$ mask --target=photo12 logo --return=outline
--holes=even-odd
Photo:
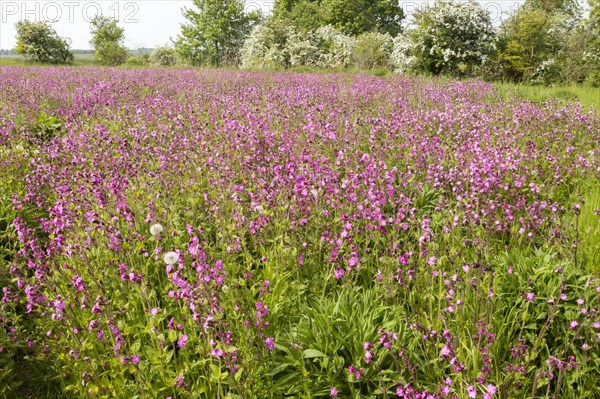
[[[138,23],[139,21],[136,17],[140,9],[138,3],[129,1],[125,2],[86,1],[82,2],[72,1],[65,1],[61,2],[51,1],[0,1],[0,20],[3,25],[15,20],[27,20],[35,22],[46,21],[53,23],[67,20],[70,24],[81,18],[87,22],[91,22],[94,17],[101,15],[113,17],[123,23]]]

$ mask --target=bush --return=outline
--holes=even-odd
[[[284,68],[304,66],[312,68],[334,69],[351,67],[354,62],[354,51],[356,47],[356,38],[343,34],[331,26],[325,26],[313,31],[302,32],[282,20],[271,19],[255,29],[246,41],[242,50],[242,68]]]
[[[473,0],[465,2],[455,2],[451,0],[438,0],[415,14],[416,27],[412,34],[412,39],[416,45],[415,52],[418,62],[423,70],[435,74],[444,72],[459,75],[464,68],[468,70],[484,64],[493,51],[495,34],[489,13]]]
[[[281,20],[271,18],[261,25],[256,27],[245,41],[241,51],[241,56],[242,68],[285,68],[290,66],[290,56],[287,50],[287,43],[290,37],[296,33],[295,28]]]
[[[330,25],[320,27],[315,33],[320,41],[321,52],[320,55],[319,66],[326,69],[347,68],[353,65],[354,59],[354,52],[356,45],[356,38],[342,33]]]
[[[389,56],[392,51],[393,44],[391,36],[388,34],[382,34],[375,32],[370,32],[359,35],[356,41],[356,46],[354,50],[354,58],[356,67],[362,69],[386,68],[390,65]]]
[[[286,51],[290,58],[290,63],[291,67],[300,66],[316,67],[319,65],[321,50],[319,47],[319,41],[316,35],[312,32],[303,33],[294,32],[288,39],[286,46]]]
[[[95,58],[100,64],[108,66],[117,66],[125,63],[128,58],[127,50],[119,44],[110,42],[103,45],[95,50]]]
[[[408,35],[400,34],[393,39],[392,47],[392,51],[390,55],[390,64],[394,67],[394,71],[398,73],[406,73],[415,69],[417,61],[417,59],[414,55],[414,50],[415,46]]]
[[[590,85],[594,87],[600,87],[600,71],[596,70],[596,71],[591,72],[589,76],[586,79],[585,83]]]
[[[150,58],[150,63],[155,66],[166,67],[175,65],[177,62],[176,54],[174,49],[167,47],[161,47],[156,49],[151,53]]]
[[[126,66],[131,67],[140,67],[146,65],[146,63],[142,58],[134,57],[130,57],[126,60],[125,64]]]

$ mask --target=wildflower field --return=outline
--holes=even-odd
[[[480,82],[452,82],[367,75],[140,69],[2,67],[0,79],[0,398],[395,398],[600,398],[600,123],[597,110],[558,101],[535,104],[502,96],[493,85]]]

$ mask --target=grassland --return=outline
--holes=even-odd
[[[600,398],[600,124],[590,89],[567,88],[578,97],[520,86],[366,74],[257,72],[226,70],[8,66],[0,69],[0,333],[0,397],[69,399],[140,398],[238,398],[468,399]]]

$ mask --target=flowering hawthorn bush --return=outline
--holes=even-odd
[[[598,272],[600,196],[599,117],[575,104],[503,102],[492,85],[479,82],[444,83],[396,77],[381,79],[366,75],[284,74],[222,71],[28,68],[0,68],[0,255],[3,262],[0,271],[0,396],[20,398],[35,392],[48,397],[83,398],[268,398],[297,397],[442,398],[599,397],[600,279]],[[52,134],[40,135],[40,115],[52,115]]]
[[[414,72],[417,65],[417,59],[414,54],[415,46],[410,37],[410,35],[402,34],[398,34],[392,41],[392,50],[390,54],[390,63],[393,67],[395,72],[400,73]]]
[[[414,22],[416,26],[411,33],[412,39],[415,44],[415,54],[422,69],[436,75],[442,72],[451,73],[458,73],[460,67],[470,68],[482,65],[494,49],[495,32],[491,20],[490,14],[480,4],[473,0],[464,1],[442,0],[436,0],[434,3],[415,13]]]
[[[298,32],[294,27],[275,19],[269,19],[262,25],[256,27],[245,42],[241,52],[243,68],[280,68],[305,66],[314,68],[331,69],[352,67],[355,63],[355,52],[357,45],[357,38],[342,33],[329,25],[321,27],[315,31],[304,32]],[[387,36],[373,33],[376,39]]]

